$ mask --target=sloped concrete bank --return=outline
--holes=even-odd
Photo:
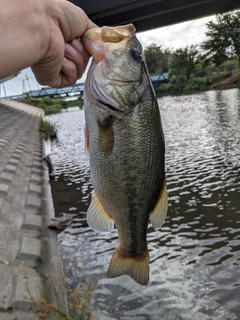
[[[45,290],[46,284],[46,276],[52,269],[51,260],[54,256],[59,258],[57,239],[56,233],[48,229],[47,223],[54,215],[54,211],[47,169],[42,160],[44,153],[44,145],[38,131],[38,121],[44,115],[41,109],[13,101],[0,99],[0,320],[11,319],[38,319],[28,298],[30,292],[33,298],[37,300],[44,298],[52,302],[51,293]],[[58,263],[59,270],[55,270],[56,274],[61,273],[61,267]]]

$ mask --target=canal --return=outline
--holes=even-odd
[[[192,95],[162,97],[158,99],[164,129],[166,146],[166,167],[169,202],[169,209],[166,221],[161,230],[155,232],[149,223],[148,234],[148,243],[151,261],[150,266],[150,281],[147,287],[140,286],[127,276],[111,279],[106,279],[106,273],[112,254],[118,243],[118,238],[116,230],[110,233],[99,234],[91,230],[86,224],[86,211],[90,202],[91,184],[89,176],[89,165],[84,149],[84,114],[82,110],[47,116],[47,119],[56,124],[58,131],[58,141],[51,145],[50,154],[56,170],[55,180],[51,182],[56,214],[58,216],[63,212],[70,214],[79,213],[78,224],[58,234],[59,244],[62,255],[64,269],[70,285],[74,287],[81,281],[97,281],[94,297],[95,319],[174,320],[240,319],[240,162],[240,91],[235,89],[220,91],[209,91]]]

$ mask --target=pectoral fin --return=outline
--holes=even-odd
[[[166,180],[164,180],[163,186],[161,191],[160,194],[159,199],[153,211],[151,212],[150,216],[150,220],[154,229],[156,230],[160,228],[161,228],[162,224],[164,223],[168,208],[168,200],[167,191]]]
[[[98,232],[107,232],[113,230],[114,226],[114,221],[110,215],[106,212],[94,191],[92,193],[92,199],[89,207],[87,213],[87,221],[90,227],[94,230]]]
[[[106,155],[112,152],[113,147],[114,143],[114,138],[113,123],[113,119],[111,116],[107,116],[106,118],[100,121],[99,119],[98,124],[98,137],[99,149]]]
[[[85,144],[85,152],[88,157],[90,153],[89,140],[89,131],[86,123],[84,127]]]

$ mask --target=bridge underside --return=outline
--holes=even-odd
[[[185,21],[234,10],[240,8],[240,0],[134,0],[132,1],[126,0],[72,0],[70,1],[82,8],[95,23],[99,26],[107,25],[111,26],[124,24],[133,23],[138,31],[143,31],[155,28],[169,25]]]

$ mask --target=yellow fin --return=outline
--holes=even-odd
[[[85,144],[85,152],[88,157],[90,153],[89,144],[89,131],[86,123],[84,127]]]
[[[98,124],[98,137],[99,149],[106,155],[112,152],[113,147],[114,143],[114,139],[113,122],[114,121],[112,117],[111,116],[107,116],[106,118],[101,121],[99,119]]]
[[[106,212],[99,200],[95,194],[94,190],[92,193],[92,199],[89,207],[87,213],[87,221],[90,227],[94,230],[100,232],[107,232],[113,230],[114,226],[114,221],[110,215]]]
[[[160,228],[164,222],[167,214],[168,208],[168,200],[167,191],[166,180],[165,178],[163,185],[162,190],[161,190],[159,199],[153,211],[151,212],[150,217],[151,222],[154,229],[156,230]]]
[[[111,278],[117,277],[126,274],[130,276],[133,280],[142,285],[147,285],[149,280],[149,252],[146,250],[142,255],[136,256],[131,256],[123,251],[119,245],[116,249],[112,257],[107,274],[108,277]]]

